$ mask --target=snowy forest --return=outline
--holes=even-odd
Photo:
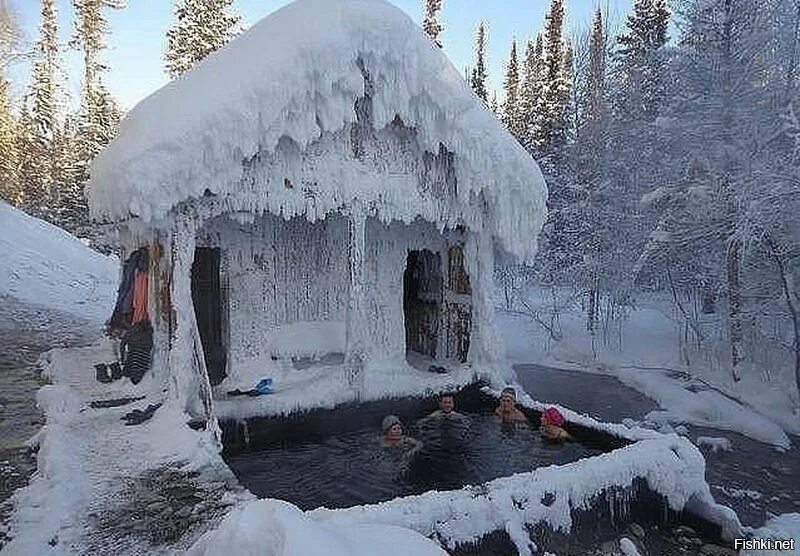
[[[800,233],[795,216],[800,208],[800,120],[797,115],[800,45],[800,4],[792,0],[635,0],[631,12],[618,21],[598,7],[589,29],[565,29],[566,0],[551,1],[544,28],[511,42],[507,61],[488,61],[486,55],[492,21],[477,22],[474,65],[465,69],[465,81],[541,165],[549,188],[549,214],[534,267],[500,266],[496,274],[505,308],[532,317],[553,341],[560,340],[559,314],[580,311],[593,346],[614,343],[613,330],[643,296],[656,293],[668,299],[679,316],[681,358],[686,365],[698,358],[724,362],[734,382],[758,369],[791,366],[800,387],[800,294],[795,286],[800,270]],[[39,33],[32,45],[23,42],[11,4],[3,4],[0,44],[0,196],[13,205],[86,238],[94,236],[84,195],[89,163],[112,138],[123,115],[103,81],[109,69],[102,56],[110,40],[107,12],[126,9],[121,0],[72,0],[74,26],[69,44],[60,44],[56,0],[42,0]],[[175,4],[173,26],[167,31],[163,70],[174,79],[243,29],[233,0],[206,2],[184,0]],[[63,55],[66,48],[79,51],[83,59],[79,100],[68,98]],[[429,0],[423,7],[423,28],[439,46],[446,30],[438,18],[442,0]],[[7,67],[26,61],[31,73],[25,93],[12,97]],[[551,292],[548,302],[532,307],[525,294],[532,285]],[[505,80],[494,89],[488,81],[489,63],[504,63]]]
[[[501,1],[457,5],[458,0],[282,0],[253,7],[245,0],[23,0],[0,0],[0,552],[11,554],[325,554],[491,554],[612,556],[762,554],[760,547],[735,544],[745,539],[800,540],[800,0],[529,0],[539,12]],[[130,53],[114,58],[115,42],[151,17],[159,55],[135,43],[164,86],[115,87],[128,61],[145,75],[146,64]],[[542,14],[520,33],[519,13]]]

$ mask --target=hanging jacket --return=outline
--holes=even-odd
[[[130,324],[130,316],[132,312],[132,303],[133,297],[134,281],[141,254],[141,250],[137,250],[131,254],[124,264],[121,281],[118,290],[115,306],[111,317],[109,321],[109,328],[114,329],[127,329]]]
[[[145,272],[137,271],[134,281],[133,308],[133,314],[131,323],[135,325],[143,320],[148,319],[148,274]]]

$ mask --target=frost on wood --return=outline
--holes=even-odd
[[[494,330],[491,296],[494,252],[499,247],[526,260],[532,258],[545,210],[545,187],[537,165],[475,97],[446,58],[403,13],[381,0],[300,0],[276,12],[138,105],[123,123],[118,139],[95,161],[89,195],[94,216],[114,221],[128,249],[161,242],[169,255],[157,272],[151,267],[153,294],[166,289],[170,296],[154,326],[156,362],[173,395],[190,415],[212,421],[214,403],[233,387],[251,388],[252,382],[266,376],[283,378],[276,391],[294,382],[287,369],[295,358],[342,356],[340,364],[327,366],[327,373],[341,379],[327,399],[339,399],[341,383],[350,389],[350,401],[396,388],[409,389],[409,378],[425,383],[406,361],[406,349],[424,354],[417,367],[428,368],[426,357],[461,368],[458,380],[469,374],[513,379]],[[427,258],[441,266],[429,276],[422,276],[416,261]],[[211,385],[223,380],[221,367],[228,377],[212,400]],[[197,283],[214,284],[198,298]],[[202,312],[193,311],[192,304],[202,297]],[[213,251],[212,271],[203,257]],[[309,383],[297,387],[304,392],[315,390]]]
[[[145,221],[162,219],[177,203],[209,193],[231,208],[318,219],[360,198],[368,211],[384,221],[410,221],[419,216],[442,227],[460,224],[479,229],[484,226],[512,253],[530,260],[544,215],[546,192],[538,166],[470,92],[457,70],[406,15],[381,0],[300,0],[269,16],[194,69],[138,104],[123,121],[118,138],[94,162],[89,196],[94,217],[122,220],[135,216]]]

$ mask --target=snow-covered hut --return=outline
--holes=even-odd
[[[150,316],[154,330],[154,379],[166,384],[193,414],[211,414],[212,386],[227,375],[225,386],[243,383],[281,359],[339,354],[342,382],[360,395],[374,373],[414,373],[413,363],[437,361],[449,368],[485,375],[505,366],[493,326],[492,285],[495,252],[508,253],[524,261],[532,258],[545,212],[546,189],[537,164],[478,99],[440,49],[403,12],[382,0],[299,0],[263,19],[220,51],[139,103],[122,122],[118,136],[93,162],[89,198],[93,218],[112,223],[125,250],[150,248]]]

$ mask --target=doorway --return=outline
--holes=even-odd
[[[191,274],[191,281],[192,297],[198,329],[203,349],[206,366],[211,386],[217,386],[226,376],[227,354],[224,345],[222,335],[222,310],[223,306],[220,282],[220,265],[221,253],[220,248],[196,247]]]
[[[429,250],[413,250],[408,252],[406,267],[404,274],[404,308],[406,339],[406,349],[436,359],[437,353],[442,296],[442,273],[441,256]]]

